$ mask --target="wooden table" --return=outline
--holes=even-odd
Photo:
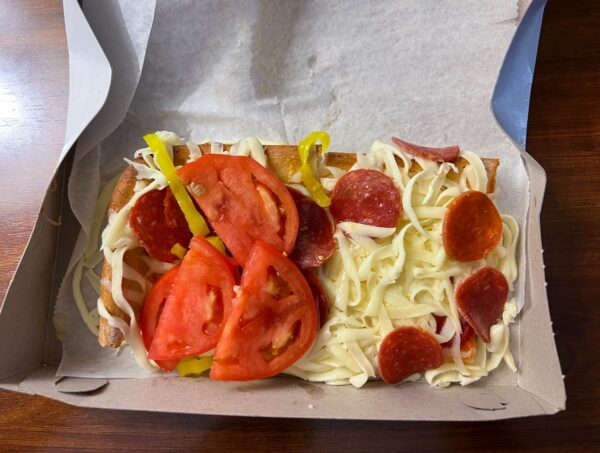
[[[545,15],[532,98],[527,149],[548,172],[548,186],[542,218],[549,300],[568,394],[567,410],[555,416],[485,423],[405,423],[258,419],[138,413],[77,408],[39,397],[0,391],[0,449],[50,448],[151,450],[162,449],[332,450],[390,450],[473,451],[488,450],[600,451],[600,326],[600,248],[600,3],[595,0],[563,1],[550,0]],[[68,84],[66,42],[60,1],[5,0],[0,7],[0,164],[0,251],[0,296],[3,296],[31,231],[63,140]]]

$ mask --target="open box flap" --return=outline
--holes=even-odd
[[[565,408],[566,394],[552,328],[540,329],[540,325],[552,326],[548,304],[544,271],[543,252],[541,237],[540,218],[546,183],[546,175],[543,169],[526,151],[526,137],[531,88],[537,53],[540,32],[546,0],[533,0],[524,17],[517,31],[505,58],[494,92],[491,104],[492,111],[498,124],[521,150],[530,178],[530,200],[527,226],[527,256],[532,265],[528,266],[526,298],[531,302],[526,305],[527,316],[522,316],[519,327],[522,332],[536,332],[536,335],[527,335],[527,341],[521,341],[518,348],[523,357],[532,357],[537,353],[546,360],[532,360],[521,364],[518,385],[545,401],[553,407],[555,412]]]
[[[523,357],[533,358],[520,367],[518,386],[539,397],[558,410],[564,410],[566,403],[566,393],[551,322],[547,296],[543,257],[540,222],[536,220],[540,217],[546,181],[546,174],[542,167],[528,154],[523,154],[531,179],[530,189],[531,193],[527,237],[527,255],[532,258],[528,270],[527,278],[530,284],[526,285],[528,303],[519,326],[522,332],[536,332],[526,337],[526,341],[521,341],[519,348]]]
[[[43,363],[44,343],[54,260],[58,230],[57,222],[61,196],[56,191],[59,186],[55,178],[45,198],[33,231],[10,285],[0,312],[0,344],[12,346],[0,348],[0,377],[10,376],[37,367]],[[59,160],[63,159],[83,130],[99,111],[106,99],[110,87],[111,68],[76,0],[64,0],[64,15],[69,54],[69,98],[65,144]]]
[[[495,117],[500,126],[505,132],[521,149],[526,149],[526,139],[528,116],[532,81],[535,67],[540,32],[546,0],[533,0],[521,22],[516,32],[501,69],[491,102],[491,107]]]
[[[112,72],[111,67],[89,24],[76,0],[63,0],[65,28],[67,39],[69,59],[69,99],[67,113],[65,141],[59,161],[63,160],[66,155],[71,149],[83,131],[97,114],[107,99],[111,82]]]
[[[155,0],[143,2],[86,2],[86,12],[89,23],[76,0],[64,0],[63,7],[69,55],[69,101],[67,114],[65,144],[56,164],[71,169],[71,162],[64,162],[70,150],[76,147],[85,150],[111,132],[123,118],[135,91],[141,70],[154,13]],[[57,248],[59,226],[66,178],[68,172],[56,173],[45,198],[33,231],[6,295],[0,314],[0,341],[13,347],[0,349],[0,378],[30,370],[44,363],[47,325],[51,311],[55,257],[61,258],[72,250],[72,242],[62,250]],[[129,38],[124,19],[146,23],[147,33]],[[73,165],[75,170],[85,171],[85,152],[79,152]],[[103,40],[101,47],[90,23]],[[113,68],[119,76],[111,83]],[[104,23],[111,23],[110,29],[99,26]],[[137,14],[127,14],[127,8],[135,10]],[[52,335],[51,322],[47,331]],[[55,357],[56,353],[50,352],[50,356]],[[129,45],[120,45],[123,41]],[[49,348],[55,350],[54,344]]]

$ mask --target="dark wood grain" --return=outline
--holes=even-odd
[[[600,309],[600,36],[600,1],[550,1],[545,15],[531,103],[528,150],[548,172],[548,186],[542,217],[542,225],[550,306],[562,365],[565,372],[568,398],[566,411],[554,416],[484,423],[404,423],[258,419],[152,414],[74,408],[45,398],[0,391],[0,450],[32,449],[170,450],[233,450],[340,451],[346,450],[422,451],[599,451],[600,445],[600,361],[598,357]],[[0,18],[0,141],[0,168],[15,166],[35,172],[35,179],[4,173],[0,181],[0,248],[0,296],[4,293],[30,232],[42,198],[43,189],[52,177],[52,164],[33,166],[33,162],[53,162],[61,148],[67,93],[66,52],[60,1],[40,2],[2,2]],[[34,144],[45,143],[43,149]]]

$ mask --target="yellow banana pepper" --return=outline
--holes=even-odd
[[[190,196],[176,174],[176,169],[167,150],[166,146],[160,138],[155,134],[148,134],[143,138],[154,153],[156,162],[164,175],[175,198],[185,217],[191,232],[195,236],[204,236],[209,233],[209,229],[204,219],[195,207]]]
[[[180,376],[198,376],[209,370],[211,366],[213,361],[212,357],[188,357],[180,360],[177,366],[177,370]]]
[[[309,161],[309,156],[311,147],[316,144],[317,140],[321,142],[322,150],[322,155],[326,152],[329,146],[330,138],[326,131],[314,131],[299,142],[298,149],[301,162],[301,176],[304,185],[310,193],[317,204],[322,207],[328,207],[332,202],[325,192],[318,179],[313,174]]]

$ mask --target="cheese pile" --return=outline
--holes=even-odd
[[[396,228],[383,228],[344,222],[337,225],[335,235],[337,246],[333,255],[318,272],[332,305],[330,315],[310,352],[286,372],[307,380],[337,385],[351,384],[360,388],[370,379],[378,377],[377,354],[383,338],[396,327],[407,325],[418,326],[433,334],[441,344],[454,338],[450,348],[444,350],[446,361],[440,368],[425,372],[425,379],[432,385],[444,387],[455,381],[466,385],[488,374],[504,360],[512,370],[516,369],[509,347],[509,325],[518,313],[513,297],[506,303],[501,321],[491,328],[491,341],[486,345],[478,338],[477,351],[471,364],[463,363],[460,348],[460,319],[454,297],[454,287],[476,270],[488,264],[504,273],[511,290],[517,277],[516,251],[519,226],[513,217],[502,215],[503,227],[501,244],[483,260],[472,263],[453,262],[446,257],[442,241],[442,225],[446,206],[456,196],[468,190],[487,191],[487,175],[482,160],[472,152],[462,152],[460,156],[468,162],[458,181],[452,181],[448,175],[459,170],[451,163],[438,163],[408,156],[396,148],[376,141],[368,154],[357,154],[357,161],[352,169],[377,169],[390,177],[401,192],[404,213]],[[343,173],[339,169],[327,167],[331,174],[320,180],[323,186],[331,191]],[[438,336],[434,314],[449,317]],[[413,159],[421,169],[412,175],[411,167]],[[402,163],[398,166],[396,155]]]

